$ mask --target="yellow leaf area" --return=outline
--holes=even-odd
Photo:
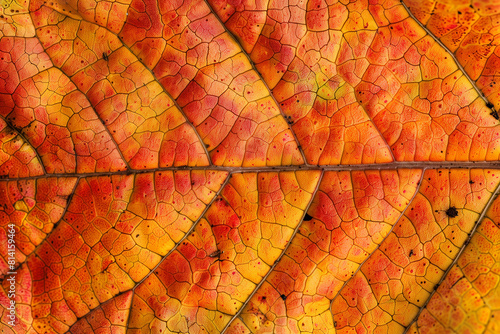
[[[418,192],[392,231],[349,282],[343,288],[331,304],[331,308],[338,333],[348,333],[353,330],[357,331],[395,333],[402,332],[412,321],[442,278],[471,232],[480,216],[481,212],[500,182],[499,170],[430,170],[425,172]]]
[[[148,278],[137,287],[129,325],[129,333],[167,332],[198,333],[206,332],[219,333],[240,309],[259,283],[271,269],[283,250],[290,241],[303,215],[321,174],[318,170],[306,172],[256,173],[235,174],[194,230],[160,265]]]
[[[30,328],[38,333],[63,333],[81,317],[104,302],[132,288],[150,273],[166,254],[174,248],[216,195],[227,176],[227,171],[168,171],[130,175],[103,176],[83,178],[79,180],[70,203],[60,220],[63,211],[59,208],[65,203],[68,186],[71,191],[76,179],[39,179],[35,182],[15,181],[1,181],[1,191],[8,194],[9,202],[2,205],[15,208],[4,211],[11,217],[2,216],[2,226],[7,226],[8,222],[15,223],[17,230],[16,243],[19,260],[22,264],[16,278],[18,304],[25,304],[18,312],[18,323],[12,328],[17,333],[24,333]],[[3,259],[2,268],[3,283],[7,285],[8,270]],[[4,307],[8,301],[5,289],[1,294],[1,302]],[[6,244],[6,234],[1,234],[2,244]],[[54,228],[54,220],[59,222]]]
[[[500,65],[500,31],[498,27],[500,23],[500,2],[493,0],[483,0],[479,1],[461,0],[457,1],[429,0],[422,1],[418,0],[404,0],[404,2],[419,21],[427,27],[456,57],[467,73],[471,77],[496,109],[500,109],[500,77],[497,70]]]
[[[498,231],[500,220],[500,199],[496,199],[467,245],[457,262],[450,271],[408,332],[412,334],[437,333],[498,333],[500,329],[500,275],[499,271],[500,265],[500,235]]]

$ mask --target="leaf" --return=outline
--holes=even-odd
[[[474,3],[405,0],[309,1],[238,1],[214,0],[94,2],[90,1],[2,0],[0,8],[0,226],[1,331],[7,333],[366,333],[495,332],[499,326],[498,235],[500,127],[498,120],[497,58],[498,5],[486,1]]]

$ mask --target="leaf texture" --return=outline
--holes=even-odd
[[[2,333],[142,333],[496,333],[500,327],[500,289],[498,273],[500,155],[498,40],[500,7],[494,1],[296,0],[123,0],[1,0],[0,10],[0,329]],[[15,301],[15,320],[9,307]]]
[[[499,38],[498,28],[500,9],[499,4],[494,1],[459,1],[455,2],[437,1],[419,1],[405,0],[404,2],[419,21],[453,53],[460,64],[473,81],[474,80],[483,93],[496,108],[500,108],[500,89],[497,84],[498,74],[497,70],[500,59]]]

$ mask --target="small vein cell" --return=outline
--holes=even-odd
[[[309,3],[306,16],[307,28],[293,44],[294,53],[289,56],[286,66],[280,71],[280,65],[274,65],[278,70],[266,68],[265,73],[273,73],[272,78],[264,76],[267,82],[273,89],[273,93],[297,136],[308,163],[324,165],[368,163],[384,163],[393,161],[391,150],[369,116],[355,98],[355,87],[360,81],[369,64],[365,57],[370,41],[374,35],[374,31],[360,27],[360,32],[352,32],[346,27],[356,14],[356,10],[351,11],[349,19],[344,5],[340,3],[329,4],[318,1]],[[252,57],[258,67],[265,64]],[[318,16],[322,18],[323,26],[319,24]],[[362,15],[369,15],[365,9]]]

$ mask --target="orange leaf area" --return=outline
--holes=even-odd
[[[81,179],[76,187],[72,200],[57,227],[34,252],[21,267],[27,274],[26,283],[32,287],[27,294],[31,305],[21,319],[29,323],[34,328],[50,328],[56,332],[65,332],[76,320],[104,302],[133,287],[146,276],[181,239],[203,212],[206,206],[216,194],[227,176],[227,172],[211,171],[176,171],[139,174],[135,176],[92,177]],[[17,229],[26,230],[31,219],[29,215],[23,220],[22,213],[28,209],[14,189],[12,197],[16,199],[14,217],[24,224]],[[33,200],[29,201],[30,186],[21,184],[17,186],[27,193],[25,201],[33,206]],[[14,181],[5,185],[15,189]],[[51,212],[57,220],[57,212],[54,208]],[[47,222],[46,229],[53,225]],[[43,202],[43,196],[38,202]]]
[[[427,0],[423,1],[415,0],[403,0],[418,20],[424,24],[456,57],[472,80],[476,81],[477,85],[496,108],[500,110],[500,76],[497,71],[500,64],[500,32],[498,28],[500,21],[500,4],[493,0],[471,1],[441,1]]]
[[[422,333],[494,333],[500,331],[500,289],[499,285],[500,275],[498,270],[500,263],[499,255],[500,243],[500,235],[498,231],[500,220],[500,200],[496,199],[477,229],[467,246],[460,255],[456,264],[448,274],[419,316],[417,320],[408,332],[413,334]]]
[[[293,129],[309,164],[326,164],[381,163],[393,161],[447,161],[498,160],[498,122],[490,115],[491,111],[478,95],[447,52],[410,17],[399,1],[355,1],[347,4],[342,1],[313,1],[296,3],[270,0],[264,25],[259,19],[244,21],[262,30],[256,42],[251,45],[250,57],[274,94]],[[244,1],[237,5],[231,1],[215,1],[210,1],[223,20],[228,17],[262,15],[256,8]],[[228,26],[242,44],[249,42],[247,30],[241,31],[227,22]]]
[[[8,126],[5,121],[0,119],[0,140],[1,144],[0,151],[0,175],[14,178],[19,177],[39,176],[45,174],[42,165],[37,157],[36,152],[30,144],[13,128]]]
[[[145,62],[168,92],[176,99],[189,120],[195,127],[208,150],[214,164],[228,166],[260,166],[293,165],[303,164],[303,160],[293,136],[276,102],[272,97],[269,90],[240,47],[203,1],[193,0],[182,2],[162,2],[158,11],[157,4],[135,0],[131,3],[131,10],[120,36],[126,45]]]
[[[319,171],[306,172],[258,173],[235,174],[194,230],[137,289],[129,326],[132,333],[149,332],[183,332],[196,333],[205,331],[214,333],[220,332],[242,306],[256,287],[271,269],[288,243],[292,238],[308,204],[320,176]]]

